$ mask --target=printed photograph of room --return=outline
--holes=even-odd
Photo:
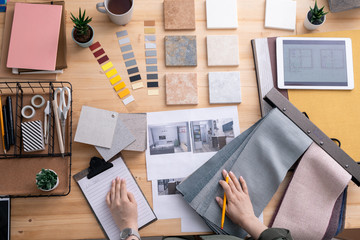
[[[177,191],[176,186],[179,185],[184,178],[178,178],[174,179],[166,179],[158,180],[158,195],[160,196],[164,195],[168,195],[181,194],[179,193],[181,192]]]
[[[207,120],[199,121],[193,121],[189,124],[191,124],[192,139],[193,151],[195,153],[212,152],[217,151],[223,148],[229,142],[234,139],[233,124],[233,119],[229,118],[224,119]]]
[[[191,152],[190,137],[189,130],[189,126],[188,122],[181,122],[177,123],[171,123],[163,125],[148,125],[149,137],[149,141],[150,155],[166,154],[187,152]]]

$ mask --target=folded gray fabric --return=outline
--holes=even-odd
[[[228,144],[196,171],[183,181],[177,188],[183,194],[184,198],[190,205],[205,221],[214,232],[218,234],[228,234],[243,238],[248,234],[238,226],[232,223],[230,219],[226,218],[223,231],[220,227],[221,223],[221,210],[215,200],[216,196],[223,197],[224,192],[218,183],[220,179],[223,179],[221,172],[224,169],[231,171],[237,176],[243,176],[247,183],[251,200],[254,208],[255,215],[259,217],[261,213],[271,199],[280,184],[284,178],[289,168],[295,163],[311,144],[312,140],[290,120],[277,109],[273,109],[270,113],[256,123]]]

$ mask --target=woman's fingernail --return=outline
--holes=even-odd
[[[216,197],[216,201],[219,201],[219,197]]]
[[[223,171],[223,173],[227,174],[227,172],[224,168]]]
[[[234,175],[234,174],[231,170],[229,173],[233,175]]]

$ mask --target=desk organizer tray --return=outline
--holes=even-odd
[[[15,143],[5,155],[1,139],[0,158],[0,196],[7,195],[11,197],[67,196],[70,192],[71,182],[72,128],[72,99],[70,102],[70,107],[66,121],[64,158],[60,152],[56,130],[54,112],[51,103],[51,116],[49,122],[49,132],[48,143],[44,150],[33,152],[25,152],[22,137],[21,124],[25,122],[40,120],[43,127],[44,121],[44,111],[48,100],[53,101],[56,88],[69,87],[72,96],[72,85],[68,82],[47,82],[43,81],[39,82],[0,82],[0,93],[2,105],[5,105],[7,96],[11,96],[12,100]],[[54,190],[47,192],[42,191],[37,188],[35,181],[36,175],[42,168],[54,170],[58,174],[59,180],[59,185]],[[31,105],[31,98],[36,95],[41,95],[45,100],[45,104],[40,108],[35,108],[35,115],[30,119],[24,118],[21,113],[22,108],[27,105]],[[59,95],[58,100],[59,105]]]

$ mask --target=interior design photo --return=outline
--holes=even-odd
[[[177,123],[171,123],[163,125],[149,125],[148,129],[149,133],[149,143],[150,155],[166,154],[187,152],[191,151],[190,141],[189,126],[188,122],[181,122]]]
[[[233,124],[233,119],[229,118],[224,119],[207,120],[199,121],[193,121],[189,124],[191,124],[192,139],[193,151],[195,153],[210,152],[217,151],[223,148],[229,142],[234,139]]]
[[[179,193],[181,192],[177,191],[176,186],[179,185],[184,178],[178,178],[174,179],[164,179],[158,180],[158,194],[159,196],[164,195],[168,195],[181,194]]]

